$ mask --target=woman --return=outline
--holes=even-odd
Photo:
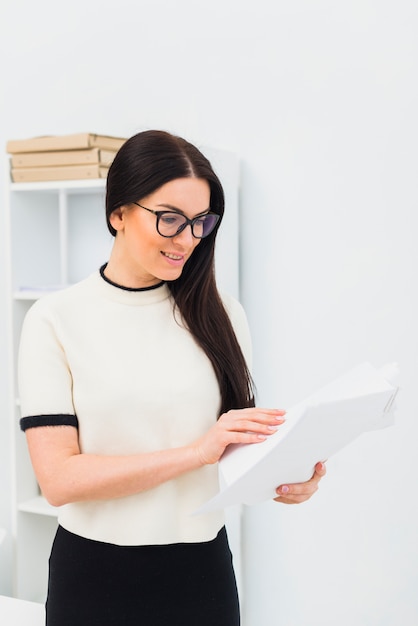
[[[247,323],[240,304],[228,297],[220,298],[214,279],[214,244],[225,206],[222,186],[206,158],[190,143],[161,131],[147,131],[130,138],[119,151],[108,173],[106,204],[107,224],[115,239],[109,262],[83,282],[39,300],[29,311],[22,331],[19,373],[22,410],[21,428],[26,432],[31,458],[42,492],[51,504],[60,506],[59,526],[51,553],[47,607],[47,626],[129,626],[133,625],[232,626],[239,624],[238,598],[222,512],[192,517],[191,512],[217,492],[217,462],[229,444],[262,442],[283,423],[283,410],[255,408],[252,381],[247,366],[250,348]],[[287,503],[302,502],[312,496],[325,470],[320,464],[309,482],[278,488],[278,500]]]

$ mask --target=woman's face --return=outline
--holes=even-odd
[[[107,277],[119,284],[134,288],[151,286],[163,280],[170,281],[177,279],[181,274],[185,264],[201,240],[193,237],[190,224],[178,235],[168,238],[161,236],[157,231],[156,226],[157,216],[135,204],[127,206],[122,206],[111,214],[110,221],[117,232],[113,250],[106,272]],[[210,210],[210,185],[205,179],[193,178],[179,178],[167,183],[148,196],[137,200],[143,206],[154,211],[171,211],[180,213],[191,219]]]

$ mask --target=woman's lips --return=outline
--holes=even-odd
[[[161,253],[164,257],[171,265],[175,265],[177,266],[183,264],[185,257],[185,255],[180,255],[168,252],[166,252],[162,251]]]

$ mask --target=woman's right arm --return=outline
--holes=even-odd
[[[78,441],[78,430],[71,426],[40,426],[26,429],[26,435],[33,468],[43,494],[52,505],[58,506],[77,501],[111,499],[132,495],[153,488],[182,474],[196,469],[204,465],[216,463],[222,455],[228,445],[236,443],[256,443],[264,440],[275,431],[283,421],[284,410],[249,408],[230,411],[223,415],[205,435],[186,446],[133,455],[99,455],[82,453]]]

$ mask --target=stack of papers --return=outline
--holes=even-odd
[[[311,479],[316,463],[327,459],[365,432],[390,426],[394,421],[394,401],[399,389],[397,383],[399,372],[396,364],[389,364],[378,370],[368,363],[363,363],[287,411],[285,423],[278,428],[277,432],[261,443],[229,446],[219,463],[221,482],[221,491],[194,513],[199,514],[237,504],[255,504],[277,497],[276,489],[279,485],[303,482]]]

